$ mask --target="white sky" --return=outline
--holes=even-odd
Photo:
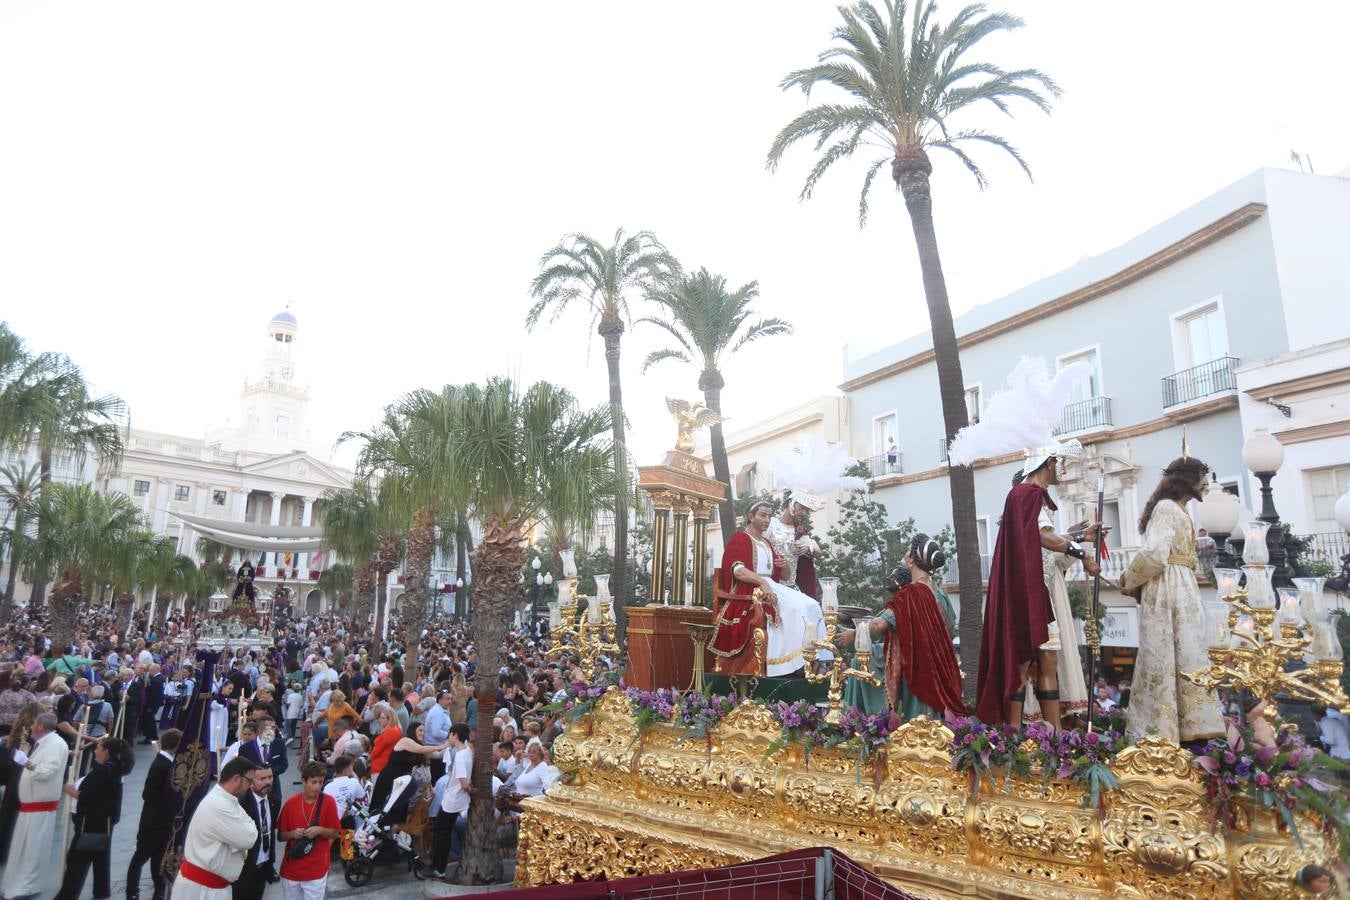
[[[522,327],[539,255],[569,231],[654,230],[690,269],[705,265],[736,284],[759,279],[762,312],[791,319],[798,333],[745,351],[725,368],[730,429],[838,384],[844,343],[885,346],[927,327],[909,221],[889,182],[879,179],[868,229],[855,226],[863,159],[839,166],[804,205],[795,199],[812,153],[803,145],[776,176],[762,164],[772,137],[805,103],[776,84],[825,48],[838,15],[830,0],[527,3],[173,2],[3,2],[0,25],[0,315],[35,348],[68,351],[100,389],[119,393],[131,404],[135,425],[190,435],[237,415],[237,389],[259,355],[266,321],[289,301],[301,324],[301,380],[312,384],[311,429],[320,440],[368,424],[404,390],[503,374],[562,382],[590,404],[607,396],[603,354],[582,310],[531,336]],[[1319,173],[1348,165],[1344,56],[1350,3],[1012,1],[1000,6],[1027,18],[1025,30],[985,44],[978,55],[1009,67],[1040,66],[1066,91],[1052,117],[1023,108],[1011,122],[991,110],[966,121],[1009,135],[1032,163],[1035,184],[992,152],[980,154],[995,182],[983,195],[953,159],[938,159],[935,183],[939,235],[953,307],[958,313],[1110,247],[1261,165],[1287,166],[1290,149],[1308,153]],[[673,438],[662,397],[697,395],[693,373],[672,364],[640,378],[638,365],[660,336],[643,325],[624,341],[625,394],[638,462],[652,461]]]

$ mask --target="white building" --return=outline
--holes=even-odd
[[[1350,179],[1264,169],[1251,174],[1119,246],[956,318],[969,411],[974,417],[1023,355],[1041,355],[1057,367],[1081,360],[1093,368],[1065,411],[1059,434],[1084,442],[1088,456],[1058,489],[1061,525],[1092,517],[1098,472],[1106,475],[1106,522],[1113,526],[1113,574],[1139,545],[1138,516],[1163,467],[1179,454],[1184,424],[1191,448],[1250,509],[1259,508],[1256,479],[1242,465],[1240,449],[1251,428],[1268,424],[1290,451],[1275,482],[1280,514],[1299,534],[1329,530],[1327,498],[1343,489],[1350,458],[1346,342],[1350,334],[1350,261],[1343,249],[1350,226]],[[930,334],[924,333],[862,358],[846,358],[843,389],[850,405],[852,454],[861,457],[884,457],[891,436],[899,447],[899,471],[876,474],[877,495],[897,517],[914,516],[923,530],[939,530],[951,520],[944,433]],[[975,472],[981,553],[987,562],[1012,474],[1020,464],[1020,453],[978,464]],[[1291,406],[1291,420],[1262,401],[1269,396]]]

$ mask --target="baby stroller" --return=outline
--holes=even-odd
[[[419,785],[409,774],[395,779],[382,809],[371,811],[363,799],[353,804],[352,811],[357,825],[351,841],[350,859],[344,852],[344,879],[352,887],[361,887],[371,882],[376,865],[388,865],[406,861],[410,871],[420,880],[426,877],[424,873],[430,870],[430,865],[420,858],[415,841],[409,833],[395,830],[396,826],[406,820],[409,811],[416,799]]]

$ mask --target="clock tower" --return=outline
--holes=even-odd
[[[262,356],[254,378],[245,385],[241,394],[240,426],[251,449],[269,449],[280,452],[308,447],[307,411],[310,397],[307,390],[296,381],[295,351],[298,335],[298,322],[288,308],[272,317],[267,326]]]

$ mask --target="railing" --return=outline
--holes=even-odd
[[[1350,553],[1350,537],[1343,531],[1337,532],[1318,533],[1298,536],[1301,540],[1309,541],[1307,549],[1299,561],[1305,565],[1315,561],[1328,563],[1334,571],[1339,572],[1343,556]]]
[[[1107,397],[1093,397],[1085,400],[1067,405],[1063,410],[1060,425],[1054,430],[1056,435],[1083,431],[1094,428],[1112,426],[1113,422],[1111,407],[1111,399]]]
[[[1225,356],[1162,378],[1163,407],[1170,407],[1237,389],[1235,371],[1238,360],[1231,356]]]
[[[1118,583],[1136,553],[1137,549],[1110,548],[1108,557],[1102,560],[1102,579]],[[959,557],[954,553],[943,574],[943,581],[952,584],[957,582],[959,570]],[[1087,577],[1080,563],[1075,562],[1065,573],[1066,582],[1082,581]],[[981,554],[981,578],[987,583],[991,572],[992,554]],[[1090,548],[1084,545],[1085,550],[1091,553]]]
[[[944,437],[939,439],[938,455],[940,463],[945,464],[948,462],[948,453],[949,439]]]
[[[902,473],[901,455],[898,451],[892,454],[883,453],[864,460],[869,470],[868,477],[875,478],[885,475],[898,474]]]

